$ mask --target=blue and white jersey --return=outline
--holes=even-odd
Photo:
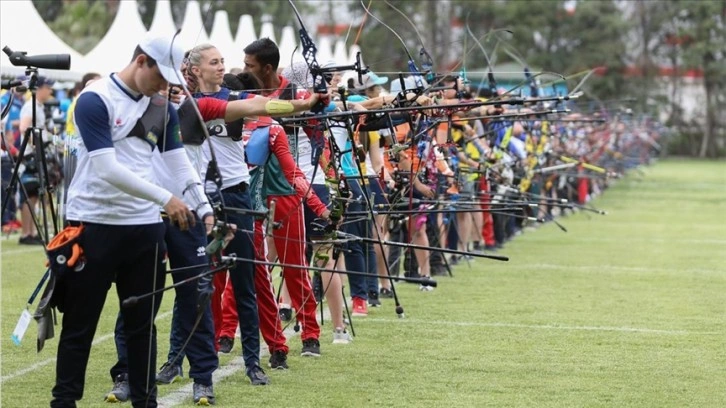
[[[201,146],[191,146],[186,150],[194,167],[201,170],[201,179],[205,180],[208,165],[212,158],[209,143],[212,143],[212,148],[216,156],[222,180],[222,190],[243,183],[250,183],[249,169],[245,161],[244,145],[240,134],[229,134],[229,129],[224,118],[208,119],[205,123],[211,139],[205,141]],[[210,94],[196,93],[192,94],[196,99],[209,97],[227,101],[230,97],[230,90],[222,87],[219,92]],[[215,191],[216,187],[205,181],[205,188],[207,193]],[[245,99],[247,94],[242,92],[240,99]]]
[[[68,191],[67,216],[69,220],[116,225],[142,225],[160,222],[159,204],[126,193],[95,175],[91,161],[92,156],[114,151],[117,162],[147,182],[159,183],[153,172],[152,161],[153,150],[157,148],[162,152],[183,147],[180,139],[177,113],[164,96],[147,97],[130,90],[116,75],[112,75],[91,84],[83,90],[78,99],[74,117],[74,122],[80,138],[77,169]]]

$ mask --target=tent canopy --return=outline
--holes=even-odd
[[[60,39],[46,24],[30,0],[4,1],[0,2],[0,16],[4,17],[0,29],[1,46],[8,46],[14,51],[26,51],[30,56],[46,54],[69,54],[71,58],[71,70],[58,70],[38,69],[39,74],[63,81],[78,81],[87,72],[97,72],[103,75],[123,69],[129,63],[136,45],[148,33],[138,12],[137,0],[120,1],[116,16],[107,33],[87,55],[83,56]],[[187,4],[181,31],[177,39],[185,49],[204,43],[210,42],[218,47],[228,62],[229,68],[240,66],[244,57],[243,48],[258,38],[270,37],[275,42],[275,25],[267,20],[261,26],[260,37],[256,35],[252,16],[244,15],[240,17],[238,29],[234,36],[230,29],[228,13],[221,10],[216,13],[212,31],[208,36],[203,24],[199,1],[190,0]],[[355,57],[356,45],[348,53],[343,42],[323,35],[316,40],[318,51],[318,60],[322,62],[334,59],[341,65]],[[173,35],[177,29],[172,17],[170,0],[157,0],[153,20],[149,32],[159,35]],[[278,45],[280,50],[280,67],[284,67],[295,61],[303,61],[300,48],[295,49],[298,42],[296,31],[293,27],[283,27]],[[14,67],[6,55],[0,58],[0,73],[4,77],[13,77],[25,74],[26,67]],[[26,35],[28,27],[33,27],[33,32]]]

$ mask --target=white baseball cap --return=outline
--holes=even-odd
[[[184,81],[184,77],[180,69],[184,55],[184,51],[179,42],[174,40],[174,37],[147,35],[138,45],[147,55],[155,60],[162,75],[169,83],[177,85]]]
[[[417,88],[416,82],[416,78],[412,76],[407,76],[404,80],[405,89],[411,91]],[[394,94],[401,92],[401,82],[398,77],[391,82],[390,91],[393,95]],[[423,86],[427,87],[428,85],[424,78],[420,78]]]
[[[369,73],[362,75],[362,83],[358,83],[356,80],[356,89],[362,90],[370,88],[377,85],[382,85],[388,83],[388,77],[380,77],[373,72],[369,72]]]

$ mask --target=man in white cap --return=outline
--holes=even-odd
[[[180,184],[178,191],[195,190],[195,197],[205,197],[198,174],[194,171],[181,144],[177,112],[159,92],[167,89],[169,83],[179,84],[184,78],[179,69],[183,58],[183,49],[169,37],[146,37],[136,48],[131,62],[120,72],[98,80],[83,90],[78,99],[74,119],[80,140],[77,170],[69,187],[67,209],[69,224],[83,227],[79,241],[84,253],[85,267],[59,277],[50,303],[64,313],[57,355],[56,378],[50,407],[74,407],[83,395],[86,368],[95,331],[109,289],[115,280],[119,300],[142,295],[162,287],[165,281],[165,262],[164,226],[158,209],[162,206],[171,221],[184,231],[194,224],[195,217],[183,201],[155,183],[156,178],[152,168],[152,155],[157,148],[167,168]],[[133,407],[156,407],[156,332],[153,323],[161,301],[161,294],[141,299],[132,306],[121,309],[128,351],[128,381]]]

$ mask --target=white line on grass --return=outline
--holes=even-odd
[[[156,400],[160,406],[169,407],[188,403],[193,397],[193,381],[172,391],[163,397]],[[245,367],[243,356],[238,356],[216,370],[213,374],[213,383],[215,385],[225,378],[247,368]],[[298,334],[290,327],[283,332],[288,342]],[[260,362],[269,355],[267,347],[263,347],[265,342],[261,342]],[[326,309],[324,313],[324,320],[330,320],[329,312]]]
[[[56,356],[48,359],[44,360],[5,376],[0,379],[0,383],[4,383],[15,378],[20,377],[26,374],[53,363],[56,361]],[[92,343],[93,347],[108,340],[114,338],[114,333],[109,333],[111,334],[106,334],[95,339]],[[157,316],[157,320],[166,318],[167,316],[171,315],[172,311],[167,311]]]
[[[681,330],[666,330],[643,328],[621,327],[595,326],[578,326],[558,325],[554,324],[548,325],[534,325],[513,323],[495,322],[467,322],[445,321],[439,321],[408,319],[366,318],[366,322],[392,323],[397,322],[427,325],[458,326],[469,327],[493,327],[534,329],[549,330],[566,330],[599,331],[625,332],[640,333],[676,335],[687,335],[691,334],[708,335],[723,334],[716,332],[696,332]]]
[[[16,255],[33,252],[40,252],[44,249],[43,248],[42,246],[36,246],[32,247],[26,248],[21,248],[10,250],[6,250],[2,251],[2,256],[9,256]]]
[[[726,239],[698,239],[682,238],[664,239],[666,238],[648,237],[637,238],[629,237],[625,239],[618,237],[605,237],[578,237],[577,243],[611,242],[628,243],[636,242],[657,243],[670,243],[693,244],[703,244],[726,245]],[[539,237],[531,236],[527,239],[539,241],[551,241],[551,237],[547,236]]]
[[[522,264],[516,264],[516,262],[512,264],[515,265],[519,268],[538,269],[559,269],[582,270],[588,271],[592,270],[597,271],[621,271],[644,272],[656,272],[660,271],[678,273],[704,273],[709,274],[713,273],[722,274],[725,270],[701,268],[693,268],[671,269],[656,266],[648,267],[629,266],[599,265],[573,265],[551,264],[544,263]]]

